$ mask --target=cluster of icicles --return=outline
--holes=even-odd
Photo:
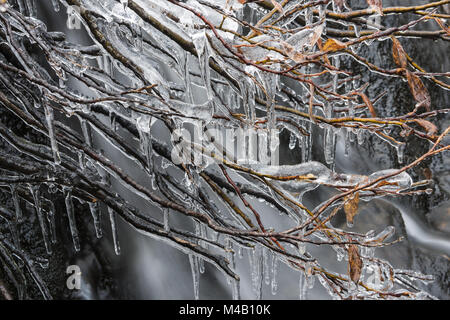
[[[312,134],[305,136],[287,122],[277,125],[275,119],[274,101],[294,103],[297,110],[304,111],[308,88],[301,85],[295,90],[287,88],[281,90],[280,76],[260,71],[253,67],[245,67],[245,71],[254,76],[263,84],[269,97],[269,105],[258,105],[255,101],[258,89],[253,82],[245,78],[211,46],[210,41],[218,48],[224,49],[210,31],[194,28],[199,20],[190,13],[163,0],[143,0],[135,1],[181,39],[192,42],[197,53],[196,57],[187,52],[172,40],[151,25],[142,21],[128,6],[128,1],[115,2],[106,0],[92,1],[84,0],[81,4],[97,16],[98,27],[122,54],[140,66],[147,81],[157,85],[158,92],[167,104],[153,97],[145,97],[146,101],[161,111],[176,112],[181,116],[174,116],[176,124],[180,126],[192,117],[221,126],[225,125],[213,119],[213,114],[223,112],[227,114],[229,105],[235,112],[242,111],[250,123],[255,123],[257,111],[267,112],[267,129],[276,128],[290,131],[289,149],[294,149],[298,144],[302,153],[297,166],[254,166],[254,170],[266,175],[303,175],[312,174],[317,178],[314,182],[296,181],[272,181],[294,199],[300,201],[305,193],[313,190],[323,183],[338,186],[370,181],[393,172],[389,170],[380,171],[368,176],[359,176],[333,173],[334,154],[337,134],[345,135],[345,149],[347,154],[350,143],[356,140],[362,145],[365,139],[363,130],[343,129],[338,130],[331,126],[324,126],[324,159],[331,169],[321,163],[312,161]],[[273,294],[278,293],[277,273],[280,261],[290,266],[285,258],[258,244],[251,249],[230,237],[223,237],[195,220],[195,234],[201,238],[213,237],[216,242],[222,239],[231,269],[235,270],[236,256],[243,257],[244,249],[249,252],[252,286],[256,298],[262,298],[263,284],[270,285]],[[67,77],[61,64],[80,75],[84,74],[104,83],[107,89],[113,92],[122,92],[126,86],[133,88],[143,87],[143,83],[107,53],[90,58],[98,63],[98,69],[82,68],[90,63],[75,47],[66,52],[80,61],[76,65],[64,56],[55,54],[49,62],[60,78],[60,87],[65,89]],[[153,117],[128,108],[128,103],[117,105],[100,102],[111,111],[110,126],[116,131],[116,117],[123,117],[135,123],[140,136],[140,152],[146,157],[149,176],[155,170],[167,171],[175,166],[165,159],[161,160],[161,168],[154,168],[155,157],[151,142],[159,140],[151,130],[157,120]],[[56,241],[55,233],[54,212],[48,212],[47,217],[41,208],[39,186],[30,185],[38,218],[47,252],[51,253],[51,242]],[[80,251],[80,242],[74,214],[73,194],[70,187],[64,187],[63,191],[69,224],[75,250]],[[111,178],[123,181],[113,173],[79,152],[79,164],[86,172],[96,170],[104,183]],[[194,283],[194,296],[198,300],[200,275],[205,272],[204,257],[188,251]],[[61,164],[61,156],[55,134],[53,109],[46,104],[45,112],[55,165]],[[381,265],[369,263],[374,253],[374,248],[362,247],[361,255],[364,259],[366,272],[375,272],[380,277],[394,269],[385,262]],[[307,288],[313,288],[316,276],[313,271],[316,262],[306,262],[304,270],[300,272],[300,298],[306,298]],[[284,23],[288,25],[299,15],[304,15],[307,23],[316,24],[313,33],[324,29],[326,23],[321,18],[326,9],[324,5],[318,5],[320,23],[313,22],[312,7],[300,11]],[[412,186],[411,177],[404,172],[389,179],[385,187],[394,190],[406,190]],[[230,14],[242,18],[245,11],[239,1],[216,0],[211,2]],[[306,40],[311,35],[300,32],[284,40],[296,50],[308,50]],[[188,4],[200,11],[216,25],[223,16],[194,0],[188,0]],[[239,90],[231,87],[227,79],[220,79],[209,67],[210,57],[239,84]],[[101,214],[98,203],[89,203],[97,237],[102,237]],[[115,211],[108,207],[116,255],[121,253],[117,232]],[[265,55],[277,60],[277,55],[260,48],[253,48],[245,54],[255,60]],[[389,227],[377,235],[371,230],[363,240],[368,242],[381,238],[386,238],[394,233],[393,227]],[[93,147],[90,124],[80,117],[81,128],[87,145]],[[33,0],[17,0],[21,10],[35,16],[36,8]],[[84,105],[71,104],[63,106],[70,115],[91,110]],[[308,119],[302,120],[286,115],[286,118],[294,120],[305,132],[310,132],[314,124]],[[22,219],[16,187],[12,185],[11,190],[18,220]],[[233,299],[240,299],[239,281],[226,275],[232,285]],[[250,4],[252,9],[249,21],[256,21],[265,13],[254,4]],[[162,215],[164,231],[170,232],[170,210],[164,209]],[[245,179],[244,185],[266,192],[266,187],[262,183]],[[369,284],[375,289],[384,290],[393,287],[385,276],[386,282]],[[356,113],[352,100],[341,108],[349,110],[341,113],[353,117]],[[238,24],[231,19],[225,19],[223,27],[238,32]],[[241,43],[232,34],[220,31],[220,35],[233,44]],[[394,271],[409,284],[409,277],[419,276],[403,270]],[[361,85],[357,79],[345,82],[346,92]],[[334,246],[339,262],[347,254],[340,246]],[[109,80],[119,75],[127,78],[127,86]],[[333,111],[330,104],[326,104],[322,110],[325,117],[332,117]],[[337,73],[332,80],[332,89],[335,93],[340,85]],[[305,257],[305,245],[290,249]],[[402,162],[404,146],[395,145],[398,152],[398,159]],[[196,94],[200,90],[206,91],[206,101],[200,101]],[[167,11],[178,18],[179,25],[165,16]],[[188,190],[197,188],[186,176],[185,183]],[[55,11],[61,11],[61,1],[52,0]],[[374,196],[362,193],[361,198],[368,201]],[[298,224],[302,223],[301,218],[293,215],[292,219]],[[230,120],[229,126],[240,126],[240,122]],[[319,276],[320,283],[328,290],[328,284]],[[334,65],[339,68],[339,57],[334,57]],[[138,102],[142,97],[138,93],[132,97]],[[199,245],[208,247],[207,241],[199,241]],[[255,39],[270,44],[270,39]],[[145,200],[152,201],[147,196],[140,194]],[[89,48],[84,47],[83,51],[88,52]],[[330,295],[336,296],[330,288]],[[153,180],[152,187],[157,189]]]

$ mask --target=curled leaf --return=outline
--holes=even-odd
[[[374,107],[371,101],[367,96],[367,95],[361,92],[356,92],[356,94],[360,96],[363,100],[365,104],[369,110],[373,118],[377,117],[377,115]]]
[[[359,193],[357,192],[356,194],[348,196],[346,199],[346,203],[344,205],[344,209],[346,216],[347,223],[349,226],[353,225],[353,220],[358,211],[359,201]]]
[[[348,270],[350,278],[353,282],[357,284],[359,281],[361,275],[363,263],[358,251],[358,247],[356,245],[352,244],[348,246]]]
[[[422,119],[414,119],[414,121],[425,129],[428,135],[433,136],[438,130],[436,126],[432,123],[426,120]]]
[[[399,67],[406,68],[407,66],[407,59],[406,54],[400,42],[394,37],[392,37],[393,46],[392,51],[393,57],[395,62]]]
[[[431,99],[429,94],[428,91],[420,78],[416,75],[406,70],[406,74],[411,93],[413,94],[413,96],[417,103],[417,106],[424,107],[429,111],[430,111],[431,105]]]

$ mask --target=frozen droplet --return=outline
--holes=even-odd
[[[404,162],[404,155],[406,147],[406,144],[404,143],[400,143],[402,144],[397,145],[396,149],[397,153],[398,163],[401,164]]]
[[[120,1],[122,4],[124,8],[125,11],[128,5],[128,0],[120,0]]]

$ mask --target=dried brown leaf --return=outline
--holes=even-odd
[[[399,186],[398,182],[380,181],[382,182],[379,182],[376,186],[376,188],[379,188],[383,186]]]
[[[406,70],[406,74],[408,82],[409,87],[412,94],[418,105],[427,109],[427,111],[430,111],[431,105],[431,99],[427,89],[420,78],[416,75]]]
[[[282,47],[283,45],[284,52],[288,57],[297,63],[303,62],[305,60],[305,56],[296,50],[295,49],[293,46],[288,43],[283,41],[282,43],[281,41]]]
[[[431,180],[433,178],[432,171],[428,168],[427,167],[422,170],[423,174],[427,180]]]
[[[323,47],[323,51],[326,52],[333,52],[346,48],[347,45],[344,43],[340,41],[335,39],[329,38],[326,42]]]
[[[356,94],[360,96],[363,100],[365,104],[368,108],[372,116],[372,117],[376,118],[377,116],[375,109],[371,101],[367,96],[367,95],[361,92],[357,92]]]
[[[432,136],[438,131],[437,126],[432,123],[426,120],[422,119],[414,119],[415,122],[421,126],[426,130],[427,134]]]
[[[320,37],[317,42],[317,47],[318,45],[319,50],[324,51],[323,49],[323,45],[322,40]],[[326,64],[331,65],[331,63],[327,55],[323,55],[322,58],[322,59]]]
[[[361,276],[362,269],[363,263],[358,251],[358,247],[356,245],[352,244],[348,246],[348,269],[350,278],[353,282],[357,284],[358,283]]]
[[[407,66],[407,59],[406,54],[400,42],[394,37],[392,37],[393,46],[392,51],[393,57],[395,62],[398,66],[402,68],[406,68]]]
[[[346,203],[344,205],[344,210],[346,214],[346,218],[347,222],[349,225],[353,225],[353,220],[358,211],[359,201],[359,193],[357,192],[356,194],[348,196],[346,199]]]

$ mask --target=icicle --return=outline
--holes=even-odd
[[[35,0],[26,0],[26,2],[28,10],[30,16],[35,17],[36,17],[37,13],[36,11],[36,7]]]
[[[60,5],[59,0],[52,0],[52,4],[55,11],[58,12],[60,11]]]
[[[272,273],[271,290],[272,295],[276,295],[277,294],[278,286],[277,274],[278,270],[278,259],[274,254],[272,261],[272,265],[271,269]]]
[[[81,118],[80,117],[80,122],[82,129],[83,134],[85,141],[85,142],[90,148],[92,145],[92,139],[90,127],[88,123],[85,119]]]
[[[61,89],[65,89],[66,87],[66,83],[67,79],[65,70],[64,69],[60,69],[59,72],[60,72],[59,81],[59,86]]]
[[[255,299],[259,301],[262,297],[262,282],[263,278],[262,274],[263,262],[261,250],[263,249],[259,246],[257,246],[253,251],[253,265],[251,265],[252,271],[252,288],[255,294]]]
[[[344,128],[344,156],[348,157],[349,156],[350,146],[350,136],[351,134],[350,129],[346,128],[345,130]]]
[[[306,283],[304,280],[305,276],[303,272],[299,272],[300,276],[299,277],[299,300],[306,300]]]
[[[240,300],[240,280],[234,279],[232,281],[233,288],[232,292],[232,296],[233,300]]]
[[[190,54],[186,52],[185,54],[184,65],[183,64],[184,70],[184,76],[185,94],[185,98],[187,103],[194,103],[194,101],[191,88],[190,71],[190,64],[189,62],[190,58]]]
[[[195,300],[199,300],[199,268],[198,261],[196,256],[192,254],[189,254],[189,261],[191,266],[191,270],[193,279],[194,292],[194,296]]]
[[[17,222],[21,222],[23,218],[22,210],[21,209],[18,194],[17,190],[17,186],[15,184],[11,184],[10,187],[11,192],[14,205],[15,209],[15,213],[16,219]]]
[[[298,242],[297,246],[298,248],[299,253],[300,255],[304,255],[306,251],[306,246],[304,242]]]
[[[96,233],[96,237],[98,238],[102,238],[103,234],[101,224],[101,213],[99,209],[99,205],[98,202],[89,202],[89,206],[91,214],[93,218],[94,224],[94,228]]]
[[[313,7],[309,7],[305,9],[305,25],[309,26],[310,25],[313,23]]]
[[[361,130],[358,130],[357,133],[357,141],[359,145],[363,145],[365,140],[365,131]]]
[[[235,270],[235,261],[234,257],[233,244],[230,238],[226,238],[225,241],[225,249],[227,254],[226,255],[229,262],[230,268],[233,270]],[[230,284],[231,279],[228,279],[228,284]]]
[[[169,218],[169,211],[171,211],[167,208],[165,209],[164,210],[164,214],[163,212],[164,218],[164,229],[167,233],[168,232],[170,231]]]
[[[47,212],[47,218],[50,228],[49,227],[50,233],[51,241],[54,245],[57,241],[56,232],[55,213],[55,208],[53,202],[50,201],[49,207],[50,206],[49,210]]]
[[[196,49],[199,62],[199,66],[203,82],[205,85],[208,100],[212,100],[214,96],[212,91],[211,84],[209,62],[209,55],[208,42],[205,31],[197,33],[192,36],[193,42]]]
[[[272,253],[269,249],[265,248],[263,248],[263,264],[264,278],[266,285],[269,285],[271,281],[271,276],[270,259],[272,255]]]
[[[120,0],[120,1],[122,4],[124,8],[125,11],[128,5],[128,0]]]
[[[305,278],[307,286],[310,289],[312,289],[314,285],[314,282],[315,278],[313,274],[313,266],[310,264],[312,263],[307,262],[305,265]]]
[[[290,136],[289,145],[289,149],[292,150],[295,148],[297,140],[297,138],[295,134],[291,133]]]
[[[240,246],[239,245],[238,252],[238,256],[241,260],[243,257],[243,248]]]
[[[52,153],[53,151],[54,162],[59,165],[61,162],[60,154],[59,153],[57,141],[55,135],[54,122],[54,118],[53,109],[47,104],[49,103],[45,103],[45,114],[49,132],[49,135],[51,143]]]
[[[398,163],[401,164],[404,162],[404,153],[406,148],[406,144],[404,143],[400,143],[402,144],[397,145],[396,149],[397,153]]]
[[[29,188],[33,198],[35,207],[43,238],[45,247],[48,254],[52,254],[52,250],[51,245],[49,239],[49,235],[46,223],[45,224],[44,216],[42,212],[41,203],[39,197],[39,186],[31,185],[30,184]]]
[[[329,128],[326,128],[324,133],[325,137],[324,146],[324,150],[325,162],[330,165],[334,163],[335,155],[335,140],[336,142],[334,130]]]
[[[64,188],[63,186],[63,191],[65,199],[65,203],[69,222],[69,225],[75,250],[76,252],[80,251],[80,246],[78,230],[76,224],[72,199],[72,188],[70,187],[65,186]]]
[[[116,214],[112,208],[108,207],[108,211],[110,220],[112,234],[114,247],[114,252],[115,250],[116,255],[120,255],[121,251],[120,245],[118,237],[117,223],[116,218]]]
[[[201,237],[202,237],[202,227],[201,223],[194,219],[194,227],[196,236]],[[205,271],[205,269],[204,260],[199,256],[196,257],[197,260],[199,271],[202,275]],[[203,241],[199,240],[198,243],[199,247],[203,247]]]
[[[345,250],[342,248],[338,246],[334,246],[335,251],[336,249],[337,261],[341,262],[345,256]]]

